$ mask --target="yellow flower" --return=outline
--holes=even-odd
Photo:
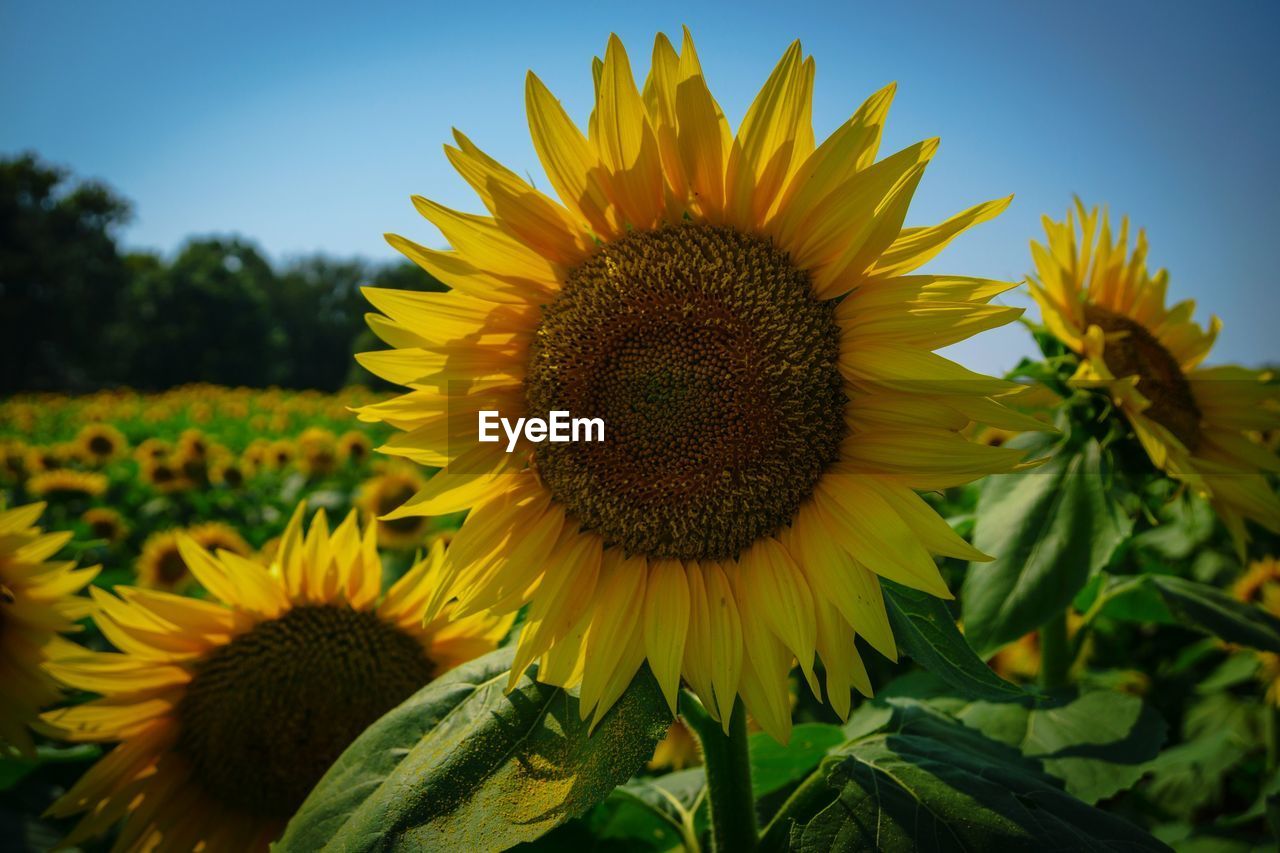
[[[27,491],[34,495],[68,498],[77,497],[92,497],[100,495],[105,492],[109,484],[107,477],[101,473],[79,471],[68,469],[54,469],[34,476],[27,483]]]
[[[46,504],[38,503],[0,512],[0,748],[0,752],[14,749],[31,756],[35,750],[26,726],[35,721],[39,710],[59,697],[59,687],[45,670],[48,662],[80,648],[60,637],[61,633],[76,630],[75,621],[89,612],[89,599],[75,595],[98,573],[98,567],[75,570],[73,562],[46,562],[70,540],[71,533],[44,533],[35,525]]]
[[[297,460],[299,469],[308,476],[320,477],[331,473],[336,466],[338,456],[337,439],[331,431],[320,427],[309,427],[300,434],[297,440],[298,454]]]
[[[1049,331],[1083,359],[1074,379],[1080,385],[1104,388],[1126,418],[1155,467],[1207,496],[1230,532],[1243,559],[1247,533],[1244,519],[1250,519],[1274,532],[1280,532],[1280,501],[1260,472],[1280,472],[1280,459],[1245,434],[1280,427],[1280,387],[1265,374],[1233,366],[1200,368],[1222,325],[1214,316],[1207,331],[1191,320],[1195,304],[1188,300],[1166,308],[1167,271],[1147,272],[1147,236],[1139,230],[1135,249],[1129,253],[1129,224],[1126,217],[1114,239],[1107,213],[1087,209],[1079,202],[1062,223],[1045,220],[1048,246],[1031,243],[1037,272],[1030,285]]]
[[[648,764],[649,769],[655,771],[675,771],[701,764],[702,760],[697,741],[690,730],[681,720],[677,719],[672,722],[664,739],[657,744],[653,755]]]
[[[82,514],[82,520],[89,528],[91,538],[104,540],[112,544],[121,541],[128,531],[128,527],[122,516],[116,510],[104,507],[95,507],[87,510]]]
[[[530,607],[511,678],[539,658],[544,682],[581,686],[583,715],[608,711],[646,659],[673,709],[682,678],[726,727],[737,697],[774,737],[790,733],[788,672],[797,660],[815,694],[820,657],[834,710],[847,714],[853,689],[872,689],[852,643],[856,632],[886,656],[897,656],[877,580],[880,575],[942,597],[952,597],[930,554],[982,560],[914,491],[940,489],[1019,467],[1022,451],[977,445],[958,433],[973,421],[1016,430],[1042,425],[992,400],[1019,386],[975,374],[931,351],[1019,317],[1020,309],[987,304],[1013,284],[959,276],[911,274],[968,227],[999,214],[1009,199],[981,203],[934,227],[903,227],[908,203],[937,142],[929,139],[876,162],[893,86],[876,93],[820,146],[810,125],[814,63],[793,43],[733,134],[711,95],[687,31],[680,52],[659,35],[648,82],[637,89],[622,43],[612,36],[598,70],[596,104],[585,136],[535,75],[527,78],[526,99],[533,142],[559,200],[541,193],[458,134],[447,156],[488,207],[489,217],[460,213],[418,196],[413,203],[454,248],[439,252],[394,235],[390,243],[453,289],[443,294],[368,288],[373,330],[395,349],[358,356],[364,367],[411,392],[359,410],[361,418],[402,429],[387,451],[444,471],[387,520],[471,510],[451,549],[445,578],[463,613]],[[606,442],[480,444],[475,426],[482,410],[545,418],[555,409],[604,420]]]
[[[267,463],[276,470],[282,470],[288,467],[295,457],[297,449],[294,443],[286,439],[279,439],[272,442],[267,453]]]
[[[28,458],[31,448],[23,441],[19,439],[11,439],[0,444],[0,476],[13,480],[21,480],[25,478],[28,472]]]
[[[221,454],[214,459],[209,470],[209,476],[212,483],[225,486],[231,489],[240,489],[253,475],[253,465],[242,457],[238,458],[230,454]]]
[[[195,581],[180,551],[178,543],[178,530],[166,530],[153,533],[144,541],[136,566],[137,581],[141,586],[153,589],[181,592],[193,586]]]
[[[127,453],[129,445],[124,435],[113,425],[102,423],[95,423],[84,426],[77,435],[76,440],[79,456],[90,464],[102,465]]]
[[[382,547],[394,549],[410,549],[420,547],[423,543],[424,535],[431,525],[429,519],[421,516],[409,516],[385,520],[381,519],[397,509],[426,485],[426,479],[413,468],[405,466],[393,466],[383,473],[366,480],[361,486],[358,502],[370,519],[376,519],[378,542]]]
[[[147,458],[140,465],[142,479],[158,491],[165,492],[180,491],[191,487],[192,483],[188,480],[180,469],[167,457]]]
[[[372,448],[372,443],[366,434],[356,430],[352,430],[343,434],[338,442],[338,452],[342,459],[356,465],[362,464],[368,457]]]
[[[225,552],[215,556],[185,537],[179,539],[183,558],[214,600],[202,601],[139,588],[116,587],[116,595],[95,591],[95,622],[119,652],[87,652],[50,667],[69,686],[101,694],[99,699],[43,715],[50,734],[76,742],[121,742],[49,809],[56,817],[87,813],[64,844],[77,845],[123,820],[115,850],[265,850],[333,760],[368,725],[445,670],[495,647],[512,620],[484,615],[450,622],[447,610],[424,622],[426,601],[439,579],[444,550],[438,547],[381,596],[382,569],[371,529],[362,534],[353,513],[331,533],[321,511],[304,537],[301,505],[284,535],[275,568]]]
[[[252,553],[252,549],[237,530],[226,523],[212,521],[195,525],[185,531],[187,535],[203,548],[212,551],[223,550],[230,551],[241,556],[247,556]]]
[[[165,459],[172,453],[172,446],[164,440],[152,437],[144,440],[134,450],[134,457],[141,465]]]

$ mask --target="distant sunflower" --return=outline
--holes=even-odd
[[[964,230],[1003,211],[1008,198],[977,205],[933,227],[902,227],[909,201],[938,143],[930,139],[875,161],[893,86],[876,93],[820,146],[810,125],[814,63],[793,43],[733,134],[706,85],[688,32],[679,53],[659,35],[648,82],[638,90],[622,43],[613,36],[596,68],[596,106],[584,135],[536,76],[527,77],[526,102],[532,139],[559,202],[491,159],[460,132],[446,154],[492,215],[472,216],[415,196],[415,208],[442,231],[453,251],[437,251],[391,235],[390,244],[454,289],[446,294],[365,289],[377,309],[370,327],[395,349],[358,356],[364,367],[411,393],[360,409],[360,417],[404,430],[385,450],[445,471],[387,520],[471,510],[450,551],[446,580],[463,613],[530,607],[511,679],[540,658],[539,679],[581,687],[583,715],[608,711],[646,658],[672,708],[683,677],[727,728],[737,698],[779,740],[789,734],[788,672],[796,660],[817,694],[816,659],[823,663],[834,710],[848,713],[852,689],[871,690],[852,641],[856,632],[889,657],[897,656],[877,576],[951,598],[930,553],[984,560],[917,495],[1019,467],[1023,451],[977,445],[958,433],[972,421],[1016,430],[1042,425],[993,401],[1018,386],[971,372],[931,351],[1016,319],[1021,309],[987,304],[1013,284],[959,276],[912,274]],[[605,421],[605,442],[521,444],[509,455],[504,444],[477,442],[477,412],[495,409],[508,419],[564,411]]]
[[[321,477],[330,473],[335,469],[338,457],[337,439],[331,431],[320,427],[309,427],[300,434],[297,440],[298,453],[297,462],[299,469],[310,477]]]
[[[396,466],[367,480],[361,485],[358,502],[371,519],[376,519],[378,542],[383,547],[393,549],[408,549],[420,547],[423,543],[423,538],[430,525],[430,520],[422,516],[407,516],[391,519],[382,519],[397,509],[426,486],[426,480],[416,469],[402,466]]]
[[[33,446],[28,449],[25,461],[25,469],[28,474],[33,474],[52,471],[61,469],[65,466],[67,461],[60,446]]]
[[[279,439],[272,442],[267,451],[267,460],[269,465],[276,470],[282,470],[288,467],[295,458],[297,451],[296,445],[287,439]]]
[[[134,459],[143,464],[148,462],[161,460],[166,458],[171,454],[173,449],[170,443],[161,439],[152,437],[144,440],[133,451]]]
[[[352,430],[343,434],[338,441],[338,451],[341,458],[349,463],[357,465],[361,464],[368,459],[373,444],[365,433],[356,430]]]
[[[194,577],[180,551],[178,541],[178,530],[163,530],[151,534],[144,542],[136,564],[137,583],[143,587],[174,592],[182,592],[195,584]]]
[[[56,681],[44,670],[49,661],[79,651],[78,647],[59,635],[76,629],[75,621],[91,610],[90,599],[75,595],[93,579],[99,568],[75,569],[72,562],[46,562],[72,538],[70,532],[44,533],[35,525],[46,504],[38,503],[0,512],[0,754],[14,750],[33,756],[34,748],[27,726],[36,720],[39,710],[57,699],[61,692]]]
[[[66,684],[102,695],[98,700],[43,715],[51,735],[77,742],[121,742],[49,809],[56,818],[88,812],[64,844],[77,845],[124,820],[114,849],[158,851],[265,851],[330,764],[368,725],[445,670],[496,647],[512,620],[484,615],[449,622],[448,610],[424,623],[427,599],[439,580],[444,551],[438,547],[381,596],[382,570],[372,530],[361,533],[354,512],[331,533],[321,511],[304,537],[301,506],[287,529],[274,567],[224,552],[214,556],[183,536],[181,554],[214,601],[201,601],[138,588],[116,587],[117,596],[95,590],[96,624],[120,652],[83,653],[49,667]]]
[[[141,463],[140,472],[143,480],[160,492],[171,492],[183,490],[191,487],[192,483],[188,480],[180,468],[171,461],[169,457],[147,458]]]
[[[1274,616],[1280,617],[1280,559],[1270,556],[1251,562],[1244,574],[1233,585],[1232,591],[1236,598],[1247,603],[1256,604]],[[1265,687],[1265,699],[1274,706],[1280,707],[1280,656],[1272,652],[1257,652],[1259,667],[1256,678]]]
[[[217,457],[210,466],[209,473],[210,481],[216,485],[221,485],[233,490],[242,488],[253,475],[253,468],[252,464],[243,459],[228,454]]]
[[[115,427],[105,422],[85,425],[77,434],[76,441],[80,457],[90,464],[101,465],[126,454],[129,446],[126,437]]]
[[[1104,388],[1126,418],[1155,467],[1207,496],[1228,528],[1243,558],[1247,537],[1245,518],[1280,533],[1280,502],[1261,472],[1280,472],[1280,459],[1246,434],[1280,427],[1280,386],[1263,373],[1232,366],[1200,368],[1222,326],[1215,316],[1206,331],[1191,319],[1195,304],[1187,300],[1166,308],[1167,271],[1147,272],[1147,236],[1139,230],[1135,249],[1129,254],[1129,223],[1126,217],[1114,241],[1108,216],[1097,209],[1086,210],[1080,201],[1061,223],[1044,218],[1049,245],[1031,244],[1037,272],[1030,285],[1049,331],[1083,359],[1074,379],[1080,383]]]
[[[113,509],[105,507],[94,507],[85,511],[81,517],[82,521],[89,527],[91,538],[104,540],[113,544],[123,539],[127,532],[128,526],[120,513]]]
[[[26,487],[30,494],[43,497],[76,498],[96,497],[104,493],[108,487],[109,481],[105,475],[95,472],[78,471],[71,469],[55,469],[36,475],[29,480]]]
[[[249,556],[252,552],[252,548],[235,528],[223,522],[211,521],[192,526],[185,531],[187,535],[203,548],[210,551],[219,550],[224,550],[232,552],[240,556]]]
[[[25,478],[28,472],[27,458],[31,448],[27,443],[19,439],[12,439],[0,443],[0,477],[12,480],[21,480]]]

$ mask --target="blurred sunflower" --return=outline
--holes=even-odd
[[[422,545],[424,536],[430,525],[430,520],[422,516],[407,516],[386,520],[382,518],[392,513],[426,486],[426,480],[416,469],[400,465],[388,468],[385,472],[368,479],[361,486],[357,502],[371,520],[377,519],[376,524],[379,546],[392,549],[412,549]]]
[[[143,587],[174,592],[181,592],[193,586],[195,581],[179,549],[178,540],[179,530],[160,530],[150,535],[144,542],[136,564],[137,583]]]
[[[1250,519],[1273,532],[1280,532],[1280,502],[1261,472],[1280,472],[1280,459],[1246,434],[1280,427],[1280,386],[1264,373],[1233,366],[1200,368],[1222,326],[1215,316],[1206,331],[1191,319],[1195,303],[1187,300],[1166,308],[1167,271],[1147,272],[1147,237],[1140,229],[1133,253],[1129,253],[1129,223],[1125,217],[1114,240],[1108,215],[1095,208],[1087,211],[1079,200],[1062,223],[1044,218],[1048,246],[1031,243],[1037,274],[1031,278],[1031,290],[1050,332],[1082,358],[1074,380],[1081,385],[1104,388],[1127,419],[1154,466],[1207,496],[1231,533],[1242,558],[1248,537],[1244,519]]]
[[[1258,605],[1274,616],[1280,617],[1280,561],[1271,555],[1251,562],[1244,574],[1234,583],[1232,590],[1235,597],[1242,601]],[[1280,707],[1280,656],[1272,652],[1257,652],[1259,667],[1257,675],[1259,682],[1265,686],[1265,698],[1273,705]]]
[[[278,439],[270,444],[267,454],[267,460],[269,465],[276,470],[282,470],[288,467],[295,457],[297,450],[295,444],[287,439]]]
[[[109,480],[105,475],[94,472],[79,471],[71,469],[55,469],[33,476],[27,483],[27,490],[31,495],[67,498],[76,498],[93,497],[103,494],[109,485]]]
[[[27,443],[19,439],[11,439],[0,443],[0,475],[12,480],[23,480],[27,474],[27,459],[31,448]]]
[[[337,439],[330,430],[319,427],[309,427],[297,437],[297,463],[300,470],[309,477],[322,477],[332,472],[336,466],[338,456]]]
[[[104,540],[112,544],[122,541],[128,530],[128,526],[120,513],[113,509],[105,507],[95,507],[87,510],[81,516],[82,521],[88,526],[91,538]]]
[[[30,474],[58,470],[64,467],[66,460],[58,446],[36,446],[29,448],[25,461],[25,470]]]
[[[195,525],[189,528],[184,532],[201,547],[211,551],[220,550],[230,551],[240,556],[249,556],[252,552],[252,548],[235,528],[223,522],[211,521]]]
[[[144,440],[134,449],[133,453],[135,460],[142,464],[166,459],[172,452],[172,445],[164,440],[152,437]]]
[[[702,759],[697,740],[687,726],[677,718],[671,724],[664,739],[659,742],[647,766],[651,771],[675,771],[701,764]]]
[[[74,621],[88,614],[91,608],[89,599],[75,595],[95,577],[99,567],[76,569],[73,562],[45,562],[64,546],[72,534],[65,532],[44,534],[36,524],[46,504],[38,503],[0,512],[0,753],[12,750],[34,756],[34,747],[27,726],[36,720],[39,710],[57,699],[62,691],[44,669],[51,660],[79,651],[79,647],[62,638],[59,634],[77,629]]]
[[[356,465],[362,464],[368,457],[372,448],[372,443],[366,434],[356,430],[352,430],[343,434],[338,441],[338,451],[341,459]]]
[[[140,467],[140,472],[143,480],[158,491],[163,492],[172,492],[190,488],[192,484],[175,464],[167,457],[159,458],[145,458]]]
[[[242,488],[253,475],[253,468],[251,464],[242,458],[238,458],[230,454],[221,454],[214,460],[209,469],[209,477],[211,482],[216,485],[221,485],[233,490]]]
[[[441,229],[453,251],[436,251],[392,235],[390,244],[454,289],[444,294],[368,288],[372,330],[395,349],[358,356],[364,367],[411,393],[359,409],[360,417],[405,430],[383,449],[445,471],[386,520],[471,510],[450,551],[442,602],[457,595],[461,612],[510,611],[531,603],[511,679],[540,658],[539,679],[581,688],[583,714],[607,712],[646,659],[673,710],[683,677],[727,730],[736,699],[778,740],[789,734],[788,672],[796,659],[817,695],[816,659],[825,665],[828,697],[838,714],[849,712],[852,689],[871,691],[853,643],[855,632],[887,656],[897,656],[877,576],[950,598],[931,553],[982,560],[914,491],[949,487],[1020,466],[1022,451],[974,444],[958,433],[973,421],[1010,429],[1038,429],[1043,425],[992,400],[1019,387],[971,372],[931,351],[1016,319],[1022,310],[987,304],[1013,284],[958,276],[911,274],[967,228],[1001,213],[1008,198],[977,205],[936,226],[903,228],[908,204],[937,143],[930,139],[876,161],[893,86],[876,93],[820,146],[810,125],[814,62],[791,45],[733,135],[707,87],[688,31],[679,53],[659,35],[648,81],[638,90],[622,42],[612,36],[596,72],[596,103],[585,136],[535,75],[527,77],[526,102],[533,142],[560,202],[544,195],[458,134],[446,156],[477,192],[492,216],[464,214],[415,196],[417,211]],[[605,421],[607,441],[505,445],[475,442],[478,410],[545,418],[555,409]]]
[[[79,456],[89,464],[102,465],[126,454],[129,446],[126,438],[116,427],[105,423],[95,423],[82,426],[76,437]]]
[[[322,512],[317,514],[304,538],[301,505],[286,529],[275,568],[225,552],[214,556],[183,536],[181,554],[215,601],[200,601],[137,588],[116,587],[117,596],[95,590],[97,625],[120,652],[84,653],[49,667],[67,685],[101,694],[101,699],[43,715],[50,734],[76,742],[122,742],[49,809],[57,818],[88,812],[64,844],[77,845],[123,820],[115,850],[265,850],[333,760],[368,725],[445,670],[495,647],[512,621],[487,615],[452,621],[447,610],[424,622],[426,601],[439,580],[444,550],[438,546],[381,597],[381,566],[372,529],[361,533],[354,512],[331,534]]]

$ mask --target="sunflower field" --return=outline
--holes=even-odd
[[[656,38],[645,77],[615,35],[592,65],[593,109],[580,125],[534,72],[524,84],[531,141],[546,174],[545,192],[456,131],[444,153],[487,213],[465,213],[418,195],[412,206],[446,238],[447,250],[391,233],[387,242],[430,277],[373,281],[352,385],[336,392],[187,384],[160,391],[16,392],[0,400],[0,839],[5,850],[312,851],[1256,850],[1280,845],[1280,376],[1265,366],[1224,365],[1211,357],[1222,323],[1170,298],[1170,275],[1149,261],[1147,234],[1104,208],[1066,199],[1028,239],[1025,280],[1003,282],[931,265],[952,241],[1006,212],[1010,196],[976,202],[934,225],[905,224],[938,140],[881,151],[895,85],[874,92],[824,140],[813,133],[815,59],[791,43],[735,129],[715,99],[689,32]],[[1002,327],[1019,328],[1036,351],[1003,376],[981,375],[936,351]],[[548,439],[545,422],[561,412],[601,419],[602,441]],[[527,425],[495,443],[476,431],[488,412]],[[280,334],[274,353],[316,346],[300,324]],[[343,341],[352,289],[343,289],[329,327]],[[40,375],[85,379],[46,349]],[[234,275],[245,263],[226,246],[208,269]]]

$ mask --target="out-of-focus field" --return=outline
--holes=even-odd
[[[10,507],[41,500],[49,505],[41,522],[47,529],[75,532],[69,547],[83,565],[102,564],[98,585],[132,583],[184,593],[198,593],[176,547],[176,533],[183,529],[204,544],[244,553],[272,550],[299,499],[324,509],[335,523],[354,508],[366,519],[395,508],[424,483],[424,469],[371,452],[387,437],[385,427],[360,423],[350,409],[380,399],[366,388],[352,387],[332,395],[311,391],[262,390],[191,384],[154,395],[114,390],[81,396],[49,394],[21,395],[0,402],[0,501]],[[405,561],[437,532],[452,528],[452,519],[411,519],[379,524],[380,546],[393,552],[392,565]]]

